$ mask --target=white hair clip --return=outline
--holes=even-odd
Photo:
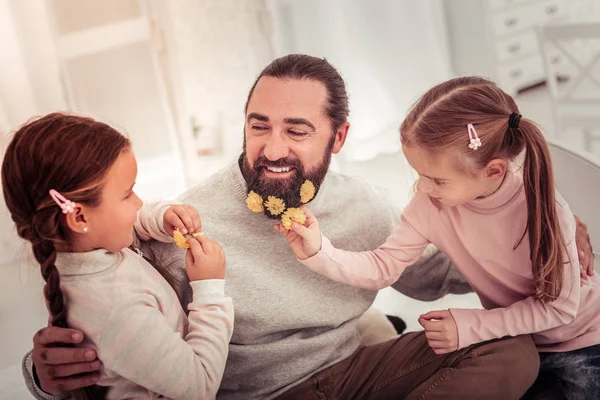
[[[467,127],[469,136],[469,143],[468,147],[472,149],[473,150],[477,150],[482,144],[473,125],[468,123]]]

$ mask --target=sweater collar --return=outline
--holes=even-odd
[[[485,212],[493,211],[506,206],[513,202],[514,200],[523,188],[522,176],[520,172],[509,168],[503,182],[498,190],[494,193],[486,197],[476,199],[464,204],[466,208],[476,211]]]
[[[58,252],[55,265],[59,272],[63,276],[69,276],[84,275],[102,272],[120,263],[123,257],[122,252],[114,253],[104,249],[99,249],[87,252]]]

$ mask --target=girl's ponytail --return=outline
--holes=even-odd
[[[557,299],[562,289],[564,264],[563,251],[565,245],[556,210],[556,201],[554,180],[550,153],[546,141],[538,127],[531,121],[525,119],[520,122],[519,128],[508,128],[514,132],[507,132],[507,135],[513,134],[522,136],[526,150],[523,168],[523,178],[528,212],[527,219],[527,231],[529,235],[530,255],[534,277],[537,297],[546,303]]]

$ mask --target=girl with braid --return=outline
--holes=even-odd
[[[200,217],[193,207],[179,204],[157,203],[144,206],[133,190],[137,172],[136,160],[128,139],[107,125],[88,118],[54,113],[28,123],[18,130],[8,146],[2,166],[2,182],[4,198],[20,237],[30,242],[46,283],[44,293],[54,326],[75,328],[84,332],[86,338],[80,345],[94,348],[104,366],[96,387],[90,391],[73,394],[77,398],[145,398],[204,399],[214,398],[223,374],[233,322],[232,302],[224,293],[225,257],[220,245],[205,236],[187,238],[190,249],[184,255],[193,295],[185,313],[176,293],[167,281],[173,274],[159,267],[154,268],[137,252],[128,247],[150,239],[171,242],[174,229],[191,234],[201,229]]]

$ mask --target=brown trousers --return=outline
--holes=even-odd
[[[322,371],[280,396],[279,400],[300,400],[405,399],[409,400],[424,399],[464,400],[471,399],[502,400],[519,399],[536,379],[539,367],[539,355],[529,335],[481,343],[444,355],[436,355],[429,346],[423,332],[410,332],[392,340],[361,348],[349,358]]]

